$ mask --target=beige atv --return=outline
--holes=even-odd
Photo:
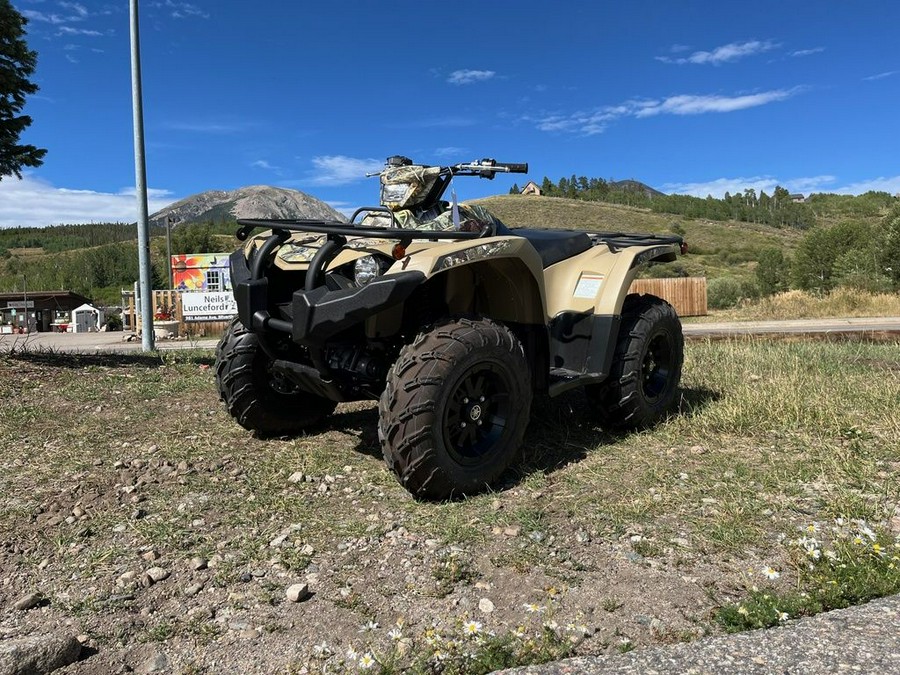
[[[238,235],[247,244],[231,256],[231,274],[239,314],[217,347],[216,377],[221,398],[238,424],[263,436],[295,433],[321,422],[343,401],[378,400],[378,433],[386,463],[417,498],[441,499],[478,492],[496,481],[518,455],[535,394],[556,395],[582,385],[602,424],[612,428],[640,428],[664,418],[675,402],[683,361],[682,326],[672,306],[655,296],[628,293],[640,265],[673,260],[683,245],[681,237],[532,229],[509,229],[483,209],[440,201],[454,175],[492,177],[499,172],[527,172],[527,165],[503,164],[488,160],[445,167],[414,166],[407,158],[392,157],[381,175],[382,206],[358,210],[349,223],[303,220],[241,220]],[[268,230],[250,238],[253,228]]]

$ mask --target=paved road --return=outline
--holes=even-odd
[[[789,334],[799,335],[808,334],[887,333],[900,335],[900,317],[879,318],[841,318],[837,319],[749,322],[689,323],[683,326],[685,337],[692,338],[738,336],[742,335]],[[0,352],[12,349],[45,350],[75,352],[125,352],[140,351],[142,346],[139,338],[129,343],[122,340],[128,333],[112,332],[74,334],[38,333],[27,335],[0,335]],[[211,349],[217,345],[217,339],[199,339],[195,340],[157,340],[156,345],[157,350],[188,349],[194,348]]]
[[[900,317],[879,317],[875,318],[847,318],[776,321],[695,323],[684,324],[684,332],[687,337],[708,337],[771,334],[812,334],[835,333],[841,334],[852,333],[900,333]]]
[[[555,663],[501,671],[507,675],[640,675],[689,673],[693,675],[746,674],[757,675],[782,674],[861,673],[900,674],[900,596],[878,599],[868,604],[803,619],[792,625],[654,648],[649,648],[623,654],[568,659]]]

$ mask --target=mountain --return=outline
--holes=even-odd
[[[639,181],[628,179],[630,180],[615,181],[608,183],[611,189],[627,192],[642,193],[646,196],[651,198],[659,196],[665,196],[665,193],[657,190]]]
[[[183,199],[164,208],[150,216],[150,226],[164,226],[171,216],[175,225],[197,222],[218,222],[229,221],[239,218],[282,218],[315,219],[346,221],[346,217],[322,201],[300,191],[266,186],[250,186],[231,191],[211,190]]]

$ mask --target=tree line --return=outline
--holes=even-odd
[[[95,224],[37,228],[16,228],[0,231],[0,243],[11,248],[40,248],[51,255],[16,255],[0,247],[0,292],[17,292],[23,289],[23,276],[28,288],[46,290],[71,290],[102,304],[113,305],[120,303],[120,290],[130,289],[139,277],[136,227],[119,224]],[[171,231],[171,250],[173,254],[213,253],[233,250],[239,244],[233,235],[238,226],[233,222],[229,224],[198,223],[178,226]],[[152,228],[151,251],[151,280],[154,288],[167,288],[167,276],[165,228]],[[93,242],[81,247],[84,241]]]
[[[823,217],[844,216],[872,217],[877,215],[895,203],[895,198],[887,192],[870,191],[858,196],[829,194],[815,194],[803,202],[794,201],[789,190],[777,185],[770,196],[762,189],[758,194],[752,187],[734,195],[726,192],[723,198],[708,196],[704,198],[677,194],[667,195],[651,189],[636,181],[617,181],[573,175],[568,178],[564,177],[555,182],[545,176],[540,186],[543,195],[627,205],[648,209],[653,212],[679,215],[684,217],[717,221],[731,220],[791,228],[809,229]],[[510,194],[518,194],[521,190],[514,184],[510,190]]]

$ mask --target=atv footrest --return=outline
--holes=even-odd
[[[323,380],[318,371],[312,367],[285,360],[277,360],[272,363],[271,370],[281,375],[304,391],[333,401],[342,402],[345,398],[333,381]]]

